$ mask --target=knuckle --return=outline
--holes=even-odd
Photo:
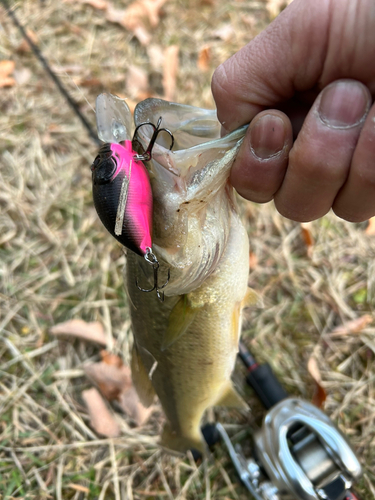
[[[221,99],[228,94],[228,89],[229,79],[227,71],[225,66],[226,65],[222,64],[217,67],[213,74],[211,84],[211,88],[213,96],[215,100]]]

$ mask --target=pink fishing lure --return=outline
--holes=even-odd
[[[91,167],[93,184],[93,197],[96,210],[104,226],[121,244],[143,257],[152,246],[152,193],[148,173],[142,161],[137,160],[137,154],[132,148],[131,140],[125,140],[121,144],[113,143],[105,143],[101,148]]]

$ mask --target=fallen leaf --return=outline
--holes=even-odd
[[[90,88],[95,87],[101,87],[102,85],[102,83],[100,79],[96,78],[81,78],[77,79],[73,78],[74,83],[79,86],[82,87],[86,87]]]
[[[8,60],[2,60],[4,61],[0,61],[0,88],[9,87],[14,86],[16,82],[14,78],[11,76],[15,68],[15,64],[14,61]]]
[[[120,434],[120,427],[107,407],[107,405],[96,388],[92,388],[87,390],[83,391],[82,396],[87,407],[90,419],[90,423],[94,430],[99,434],[106,437],[118,437]]]
[[[370,314],[366,314],[358,318],[345,322],[344,324],[337,327],[329,334],[332,337],[347,335],[354,333],[359,333],[369,325],[373,322],[373,318]]]
[[[100,353],[103,362],[108,365],[117,366],[115,367],[120,368],[123,366],[123,362],[121,358],[117,355],[109,352],[105,350],[101,350]]]
[[[319,408],[322,408],[326,399],[327,395],[325,389],[321,386],[322,382],[321,375],[316,358],[312,355],[309,359],[307,365],[308,372],[309,372],[315,383],[315,389],[314,394],[312,398],[312,403]]]
[[[198,56],[197,65],[200,70],[205,72],[209,70],[210,66],[209,64],[211,59],[210,48],[209,46],[206,46],[201,49],[199,54]]]
[[[146,46],[150,43],[152,37],[151,36],[148,32],[144,26],[137,26],[132,30],[136,38],[137,38],[141,45]]]
[[[160,11],[166,0],[139,0],[135,2],[132,5],[139,3],[141,4],[142,8],[146,10],[148,17],[148,19],[152,27],[154,28],[158,25],[160,18]]]
[[[49,333],[60,338],[78,338],[82,340],[95,343],[106,346],[107,342],[107,338],[105,334],[103,325],[99,321],[91,322],[86,322],[80,319],[74,319],[56,325],[50,328]]]
[[[311,231],[311,222],[306,222],[308,223],[301,223],[301,235],[306,247],[308,257],[311,257],[314,243],[314,240]]]
[[[374,216],[369,219],[367,229],[366,227],[365,233],[369,235],[375,235],[375,216]]]
[[[258,261],[256,254],[250,251],[249,256],[249,265],[251,270],[253,270],[257,267]]]
[[[169,101],[173,101],[175,93],[177,73],[178,73],[178,61],[179,47],[175,45],[171,45],[165,49],[164,53],[163,76],[163,81],[164,95],[165,99]]]
[[[148,76],[147,72],[143,69],[133,65],[128,66],[128,71],[126,79],[126,88],[129,95],[134,98],[138,100],[140,95],[143,93],[147,93],[149,87],[148,80]]]
[[[162,48],[160,45],[152,44],[147,47],[147,53],[150,65],[153,70],[161,73],[162,71],[163,66],[164,62],[164,53]]]
[[[32,75],[30,69],[26,68],[22,68],[18,70],[14,70],[14,78],[18,85],[23,85],[29,82],[30,79]]]
[[[151,36],[147,30],[147,24],[154,28],[158,25],[160,17],[160,10],[166,1],[167,0],[136,0],[125,9],[115,9],[111,3],[107,2],[106,19],[112,22],[119,24],[134,34],[138,39],[142,45],[147,46],[150,42]]]
[[[250,14],[242,14],[241,19],[242,21],[246,26],[252,30],[256,25],[257,23],[257,19],[254,15]]]
[[[214,36],[226,42],[230,41],[235,36],[235,32],[233,27],[232,25],[228,23],[215,30],[213,33]]]
[[[126,391],[121,394],[118,401],[120,406],[122,410],[132,418],[138,426],[140,426],[145,423],[150,416],[154,410],[154,407],[145,408],[140,401],[137,392],[133,386]]]
[[[113,365],[107,364],[103,361],[98,363],[92,363],[83,367],[86,374],[98,387],[105,398],[110,401],[119,399],[121,393],[125,391],[132,386],[130,367],[123,365],[120,367]]]
[[[292,1],[293,0],[268,0],[266,6],[267,9],[269,13],[271,19],[273,19],[279,15],[281,11],[287,7]]]
[[[135,108],[138,103],[136,101],[129,99],[126,100],[126,101],[132,114],[134,114],[134,112]]]

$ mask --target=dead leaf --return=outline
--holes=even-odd
[[[214,36],[226,42],[230,41],[235,36],[235,32],[233,27],[232,25],[228,23],[215,30],[213,33]]]
[[[99,392],[94,388],[83,391],[82,396],[87,407],[90,419],[90,423],[94,430],[99,434],[106,437],[118,437],[120,434],[120,427],[107,407]]]
[[[149,85],[148,82],[148,75],[146,71],[142,68],[132,65],[128,66],[128,71],[126,79],[126,88],[129,96],[138,100],[140,95],[148,92]]]
[[[369,235],[375,235],[375,216],[369,219],[367,229],[366,227],[365,233]]]
[[[154,410],[154,407],[145,408],[140,401],[137,392],[133,386],[126,391],[122,393],[119,399],[119,404],[122,410],[132,418],[138,426],[140,426],[145,423],[150,416]]]
[[[162,72],[162,70],[164,62],[164,53],[162,47],[159,45],[153,44],[147,47],[147,53],[149,60],[150,65],[153,70],[160,73]]]
[[[266,6],[267,9],[269,13],[271,19],[273,19],[279,15],[281,11],[287,7],[292,1],[293,0],[268,0]]]
[[[90,88],[95,87],[101,87],[102,85],[102,83],[100,79],[96,78],[81,78],[77,79],[73,78],[74,83],[78,86],[82,87],[86,87]]]
[[[154,28],[158,25],[160,18],[160,11],[166,0],[139,0],[133,3],[135,4],[139,2],[146,11],[148,16],[148,18],[150,25]]]
[[[136,0],[125,9],[117,9],[109,2],[107,2],[106,19],[112,22],[119,24],[134,34],[138,39],[142,45],[146,46],[150,43],[151,37],[147,29],[147,24],[154,28],[158,25],[160,18],[160,10],[166,1],[167,0]]]
[[[329,334],[331,337],[335,337],[352,334],[353,333],[359,333],[369,325],[373,322],[373,318],[370,314],[366,314],[358,318],[345,322],[344,324],[337,327]]]
[[[123,366],[123,362],[121,358],[117,355],[109,352],[105,350],[101,350],[100,353],[103,362],[108,365],[117,366],[115,367],[120,368]]]
[[[311,257],[313,249],[314,241],[311,231],[311,222],[306,222],[308,223],[301,223],[301,235],[306,247],[308,257]]]
[[[60,338],[78,338],[82,340],[95,343],[106,346],[107,342],[107,338],[105,334],[103,325],[99,321],[91,322],[86,322],[80,319],[74,319],[56,325],[50,328],[49,333]]]
[[[27,83],[28,83],[31,78],[32,74],[30,70],[31,69],[25,68],[20,68],[22,69],[14,70],[14,77],[18,85],[23,85]]]
[[[201,49],[199,54],[198,57],[197,65],[200,70],[205,72],[209,70],[210,68],[210,58],[211,60],[210,47],[206,46]]]
[[[2,60],[4,61],[0,61],[0,88],[9,87],[10,87],[14,86],[16,82],[14,78],[11,76],[15,68],[15,62],[10,60]]]
[[[107,364],[103,361],[98,363],[92,363],[83,367],[86,374],[98,387],[105,398],[110,401],[119,399],[121,393],[125,391],[132,386],[130,367],[123,365],[120,367],[113,365]]]
[[[312,399],[312,403],[319,408],[322,408],[326,399],[327,395],[325,389],[321,386],[322,382],[321,375],[316,358],[312,354],[308,361],[307,367],[308,371],[313,379],[315,383],[315,389],[314,394]]]
[[[254,15],[250,14],[242,14],[241,19],[244,24],[251,30],[255,27],[257,23],[257,19]]]
[[[253,270],[257,267],[258,261],[256,254],[250,251],[249,256],[249,265],[251,270]]]
[[[164,53],[163,76],[163,81],[164,95],[165,99],[169,101],[173,101],[174,99],[176,85],[176,81],[178,70],[178,62],[179,47],[175,45],[171,45],[165,49]]]

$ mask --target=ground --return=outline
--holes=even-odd
[[[128,363],[131,332],[122,280],[123,254],[117,243],[107,234],[99,222],[92,204],[90,167],[97,149],[82,125],[1,7],[0,58],[16,66],[0,79],[0,185],[0,499],[100,499],[189,498],[248,499],[223,448],[218,444],[210,461],[197,466],[190,456],[181,459],[161,453],[155,442],[164,418],[158,408],[146,425],[136,428],[131,419],[114,408],[122,433],[120,438],[110,439],[97,436],[91,427],[81,392],[91,384],[82,372],[83,363],[99,359],[99,348],[83,342],[58,340],[49,333],[53,325],[71,318],[102,321],[108,338],[108,346]],[[263,295],[265,308],[247,310],[243,338],[260,361],[269,361],[289,392],[311,401],[315,393],[329,415],[350,440],[363,465],[365,474],[358,487],[363,499],[375,498],[375,329],[371,321],[375,293],[375,238],[366,224],[348,224],[331,214],[305,227],[279,216],[271,203],[263,206],[242,202],[241,209],[248,228],[251,246],[250,285]],[[209,83],[214,68],[263,29],[275,14],[264,1],[176,0],[143,2],[141,20],[136,5],[131,14],[122,12],[131,2],[113,1],[112,9],[106,0],[77,1],[27,0],[18,3],[17,15],[93,126],[95,98],[102,90],[129,97],[131,105],[149,95],[160,95],[190,105],[214,107]],[[251,390],[243,388],[253,411],[249,414],[216,410],[214,416],[226,426],[231,436],[248,450],[251,431],[260,424],[263,413]],[[322,380],[317,394],[311,366],[314,361]],[[238,365],[234,381],[243,386],[243,370]],[[268,2],[275,10],[283,2]]]

